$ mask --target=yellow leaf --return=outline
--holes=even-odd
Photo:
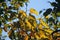
[[[25,12],[23,10],[19,10],[19,14]]]
[[[37,23],[35,22],[33,22],[34,27],[38,26],[37,25]]]
[[[48,24],[45,22],[40,18],[40,23],[44,26],[46,27],[44,28],[49,28]]]
[[[54,36],[60,36],[60,33],[54,33]]]
[[[25,12],[23,12],[23,15],[26,17],[27,16]]]
[[[8,33],[8,37],[9,36],[12,34],[12,30],[11,29]]]
[[[44,18],[48,18],[47,19],[51,17],[48,15]]]
[[[27,15],[26,14],[23,10],[19,10],[19,14],[22,14],[25,18]]]
[[[39,39],[40,38],[35,32],[34,34],[37,39]]]
[[[32,31],[34,27],[32,26],[28,20],[26,20],[27,26],[28,24],[29,29],[32,29]]]
[[[44,33],[43,31],[40,31],[40,38],[48,38]]]
[[[28,18],[28,20],[35,28],[37,25],[36,18],[32,15],[30,14]]]
[[[53,31],[52,29],[42,29],[45,31],[51,34]]]
[[[31,26],[30,22],[26,21],[26,22],[29,26],[30,30],[32,25]]]
[[[34,14],[38,15],[38,13],[35,9],[31,8],[30,11],[30,13],[34,13]]]
[[[29,19],[35,20],[33,17],[29,16]]]
[[[24,38],[24,40],[28,40],[28,37],[27,34]]]
[[[7,26],[4,26],[4,31],[7,32]]]
[[[2,34],[2,28],[0,28],[0,37]]]
[[[38,28],[41,29],[42,29],[43,25],[41,24],[39,24]]]

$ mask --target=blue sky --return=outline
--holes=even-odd
[[[43,9],[52,8],[50,4],[47,2],[49,1],[53,2],[55,0],[30,0],[30,2],[28,4],[28,10],[31,8],[33,8],[37,10],[38,12]],[[3,33],[3,37],[5,35],[7,35],[7,33],[3,31],[2,35]],[[5,40],[9,40],[8,36]],[[24,10],[26,8],[21,8]]]
[[[48,4],[48,1],[53,2],[56,0],[29,0],[28,6],[28,10],[31,8],[33,8],[37,10],[38,11],[42,10],[43,9],[52,8],[50,4],[49,2]],[[21,9],[26,9],[24,7]]]
[[[34,8],[38,11],[42,10],[43,9],[51,8],[50,2],[49,4],[48,1],[53,2],[55,0],[30,0],[30,3],[28,4],[28,8]]]
[[[35,9],[39,12],[39,11],[44,9],[53,8],[50,4],[49,2],[48,4],[48,1],[53,2],[56,0],[29,0],[28,7],[27,11],[28,10],[27,14],[29,14],[29,12],[30,8],[34,8]],[[38,16],[34,15],[37,19],[38,18],[41,16],[39,14]],[[25,6],[21,8],[21,9],[25,10]]]

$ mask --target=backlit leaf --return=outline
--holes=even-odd
[[[31,8],[30,11],[31,15],[33,13],[37,15],[38,15],[38,13],[35,9]]]
[[[38,28],[41,29],[43,28],[43,25],[41,24],[39,24]]]
[[[44,26],[46,27],[44,28],[49,28],[49,25],[40,18],[40,23]]]
[[[24,40],[28,40],[29,37],[26,35],[24,38]]]
[[[51,34],[53,31],[52,29],[42,29],[45,31]]]
[[[0,28],[0,37],[2,34],[2,28]]]

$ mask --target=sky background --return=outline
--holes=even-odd
[[[36,9],[38,12],[44,9],[48,9],[48,8],[54,8],[50,5],[50,3],[47,2],[50,1],[50,2],[54,2],[55,0],[29,0],[27,11],[28,10],[27,15],[29,14],[29,10],[30,10],[30,8],[33,8]],[[40,17],[40,15],[36,16],[36,15],[34,15],[36,18],[39,18]],[[24,7],[21,8],[22,10],[26,10],[24,5]],[[41,16],[42,16],[42,15]]]
[[[53,2],[55,0],[30,0],[30,3],[28,4],[28,8],[34,8],[38,11],[42,10],[43,9],[51,8],[50,2],[49,4],[48,1]]]
[[[38,12],[43,9],[52,8],[54,7],[51,7],[50,3],[48,3],[48,1],[53,2],[55,0],[30,0],[30,2],[28,4],[28,10],[31,8],[33,8],[37,10]],[[7,33],[3,31],[2,35],[5,36],[3,35],[7,35]],[[10,40],[7,36],[5,39],[6,40]],[[23,10],[25,10],[25,7],[22,7]],[[40,16],[35,16],[38,17]]]

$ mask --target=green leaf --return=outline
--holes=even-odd
[[[56,23],[55,22],[55,20],[51,17],[47,20],[50,22]]]
[[[6,15],[4,15],[5,20],[8,20],[8,16]]]
[[[59,3],[60,3],[60,0],[54,0]]]
[[[43,14],[45,17],[51,13],[52,9],[50,8],[46,10]]]
[[[0,37],[2,34],[2,28],[0,28]]]
[[[59,18],[60,16],[60,12],[59,12],[57,13],[56,13]]]
[[[56,2],[52,2],[51,4],[50,2],[51,6],[57,7],[57,3]]]
[[[42,11],[43,10],[39,11],[39,14],[43,13],[42,12]]]
[[[0,0],[0,3],[4,2],[6,0]]]
[[[3,7],[7,5],[6,4],[4,1],[2,4]]]
[[[55,13],[52,13],[52,15],[54,18],[55,20],[56,18]]]
[[[4,9],[0,8],[0,15],[3,14],[3,10]]]
[[[1,28],[1,23],[2,23],[0,20],[0,26]]]
[[[12,13],[12,11],[10,10],[6,11],[9,13]]]

